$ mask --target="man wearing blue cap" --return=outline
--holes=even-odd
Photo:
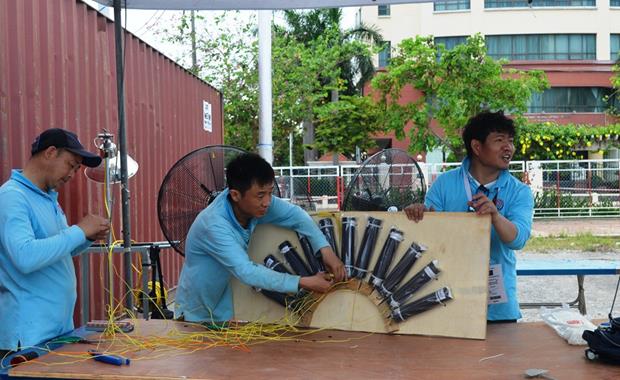
[[[76,298],[76,278],[72,257],[79,254],[96,240],[105,238],[109,230],[109,221],[101,216],[87,215],[75,225],[69,226],[58,201],[57,189],[69,181],[82,165],[95,168],[102,162],[100,157],[85,150],[75,134],[62,129],[48,129],[37,137],[32,145],[30,158],[22,170],[13,170],[10,179],[0,187],[0,327],[0,358],[10,351],[34,345],[73,330],[73,314]]]

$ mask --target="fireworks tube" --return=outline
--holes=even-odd
[[[410,297],[427,283],[433,279],[435,279],[441,270],[438,266],[437,260],[434,260],[418,272],[402,286],[395,291],[389,298],[389,302],[390,306],[393,310],[397,308],[410,298]]]
[[[319,251],[314,251],[309,241],[304,235],[298,234],[299,239],[301,247],[307,262],[313,275],[319,272],[324,272],[325,270]]]
[[[263,294],[270,299],[285,307],[290,307],[294,304],[297,299],[297,296],[293,296],[288,294],[264,289],[254,288],[259,292]],[[268,255],[264,260],[264,265],[268,268],[275,271],[282,273],[291,274],[289,270],[277,258],[272,255]]]
[[[264,260],[264,265],[268,268],[270,269],[281,273],[292,274],[284,265],[284,264],[277,259],[277,258],[270,254],[270,255],[266,256]]]
[[[311,276],[310,270],[308,269],[306,265],[292,245],[288,240],[287,240],[279,245],[279,249],[290,266],[293,271],[300,276],[304,277],[307,276]]]
[[[383,297],[387,297],[392,294],[392,293],[404,278],[411,268],[426,249],[426,247],[413,242],[403,256],[388,275],[387,275],[385,279],[377,289],[377,290]]]
[[[403,240],[404,239],[403,232],[393,227],[392,227],[382,249],[374,268],[369,281],[375,288],[381,284],[385,278],[388,269],[391,264],[394,254]]]
[[[326,218],[319,220],[318,224],[320,229],[326,238],[328,242],[332,248],[337,257],[341,257],[340,256],[336,242],[335,235],[334,226],[331,218]]]
[[[376,245],[378,235],[382,224],[382,220],[368,216],[367,223],[360,247],[357,257],[353,275],[359,279],[363,279],[366,275],[368,271],[368,266]]]
[[[450,289],[447,286],[410,303],[404,305],[392,311],[391,316],[392,319],[397,322],[402,322],[412,316],[428,310],[438,305],[444,305],[444,302],[453,299]]]
[[[353,277],[354,269],[354,260],[355,242],[356,230],[357,222],[355,217],[342,217],[342,246],[341,248],[342,260],[345,266],[347,277],[349,278]]]

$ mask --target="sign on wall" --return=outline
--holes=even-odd
[[[203,128],[205,131],[212,132],[212,107],[210,103],[206,101],[203,100]]]

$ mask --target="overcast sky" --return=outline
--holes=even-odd
[[[167,23],[171,26],[175,25],[173,20],[180,15],[183,11],[145,10],[122,9],[122,19],[127,13],[127,22],[124,24],[129,31],[170,58],[174,60],[182,54],[181,50],[173,44],[162,41],[161,37],[156,34],[157,31],[163,29]],[[355,21],[355,14],[357,7],[351,8],[344,8],[343,17],[343,27],[348,28],[353,26]],[[92,0],[81,0],[104,14],[113,20],[113,9],[109,7],[105,7],[98,3]],[[256,14],[256,11],[240,11],[240,15]],[[222,13],[217,11],[201,11],[202,14],[210,14]]]

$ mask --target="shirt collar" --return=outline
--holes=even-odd
[[[249,220],[247,228],[243,227],[236,218],[229,195],[229,189],[227,188],[218,196],[222,196],[224,199],[226,211],[230,220],[234,221],[235,225],[238,229],[247,230],[252,230],[257,223],[257,218],[252,218]]]
[[[496,180],[484,185],[487,189],[491,190],[496,187],[501,188],[506,185],[509,178],[510,174],[509,170],[502,170]],[[461,166],[461,170],[466,174],[469,180],[474,186],[476,188],[480,187],[480,183],[473,177],[469,171],[470,165],[471,165],[471,161],[469,157],[466,157],[462,162]]]
[[[29,179],[23,175],[23,169],[13,169],[11,175],[11,179],[23,185],[29,189],[40,195],[48,197],[53,200],[57,200],[58,194],[55,190],[50,190],[47,192],[45,192],[37,186]]]

